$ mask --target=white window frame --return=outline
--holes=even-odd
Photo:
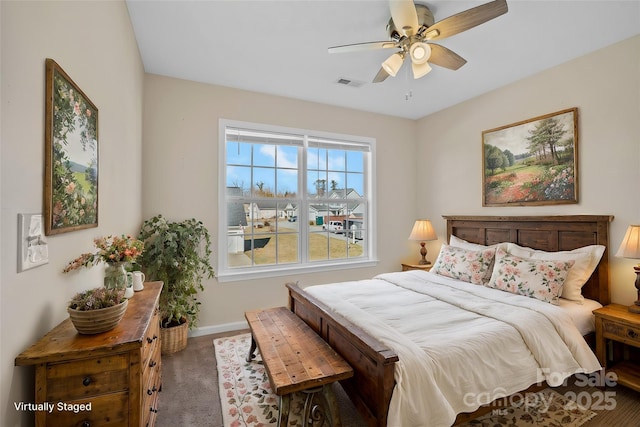
[[[315,131],[224,119],[219,119],[218,152],[218,223],[217,236],[218,246],[216,276],[219,282],[234,281],[268,277],[286,276],[298,273],[325,272],[329,269],[334,270],[370,267],[377,265],[376,211],[375,192],[376,187],[375,176],[375,148],[376,142],[374,138]],[[301,261],[297,263],[245,267],[232,267],[228,266],[227,243],[228,232],[227,219],[227,154],[226,128],[237,128],[255,131],[304,135],[302,155],[299,159],[298,187],[299,191],[297,198],[302,200],[298,221],[300,225],[298,248]],[[364,223],[365,241],[365,252],[362,257],[319,261],[306,261],[306,251],[308,235],[308,209],[302,207],[307,207],[307,154],[309,138],[316,139],[330,140],[369,146],[364,167],[364,196],[367,206],[367,217]]]

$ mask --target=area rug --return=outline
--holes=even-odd
[[[237,336],[215,339],[214,344],[218,375],[223,421],[225,427],[264,426],[277,426],[279,397],[272,393],[266,372],[259,353],[250,363],[245,360],[250,347],[251,339],[251,334],[242,334]],[[291,401],[291,408],[290,421],[296,420],[295,415],[301,412],[300,408]]]
[[[245,362],[252,338],[248,333],[235,336],[215,339],[214,344],[218,373],[220,395],[224,427],[243,427],[247,426],[268,427],[277,426],[279,397],[272,393],[268,378],[259,353],[251,362]],[[462,425],[466,427],[579,427],[594,417],[596,413],[578,406],[553,390],[547,389],[540,392],[526,394],[524,398],[508,407],[496,410]],[[303,409],[303,402],[294,398],[291,402],[290,414],[288,427],[301,427],[301,416]],[[343,427],[359,427],[364,425],[354,420],[345,420],[343,415]]]

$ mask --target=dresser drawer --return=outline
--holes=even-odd
[[[160,353],[159,347],[150,360],[157,361],[153,366],[149,366],[146,370],[144,370],[142,381],[143,389],[143,396],[151,396],[157,394],[159,390],[160,384],[160,374],[161,370]]]
[[[120,427],[129,425],[128,392],[121,392],[119,393],[112,393],[87,399],[74,401],[65,403],[69,405],[68,409],[73,409],[73,404],[91,404],[91,410],[79,411],[75,412],[72,410],[60,410],[57,404],[53,411],[46,416],[46,422],[47,426],[63,427],[75,427],[79,426],[94,427],[99,426],[103,427],[116,426]]]
[[[154,315],[151,320],[149,327],[145,335],[144,342],[143,342],[141,358],[143,365],[144,370],[149,363],[149,360],[154,353],[156,348],[160,346],[159,342],[160,338],[159,323],[159,319],[157,309]]]
[[[153,367],[148,369],[143,377],[144,383],[142,401],[142,426],[153,425],[153,423],[147,423],[150,419],[155,418],[153,415],[157,413],[158,407],[158,393],[160,392],[161,382],[161,367],[159,363]],[[157,354],[160,355],[160,350],[158,347]]]
[[[118,391],[127,390],[129,385],[129,353],[124,353],[109,356],[58,363],[49,364],[46,369],[47,385],[47,401],[66,401]]]
[[[640,328],[627,325],[617,322],[615,322],[604,319],[603,322],[603,328],[604,336],[608,338],[615,338],[620,341],[633,346],[640,347]]]

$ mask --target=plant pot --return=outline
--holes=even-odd
[[[185,319],[184,323],[176,326],[168,327],[160,327],[161,345],[161,354],[171,354],[185,349],[187,345],[188,331],[188,321]]]
[[[128,300],[125,299],[123,302],[115,306],[94,310],[83,311],[70,308],[67,309],[71,320],[78,333],[83,334],[96,334],[108,331],[116,327],[122,319],[128,306]]]

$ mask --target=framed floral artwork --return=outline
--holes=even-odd
[[[578,203],[578,108],[571,108],[482,132],[483,164],[483,206],[510,206],[543,205]]]
[[[44,211],[45,236],[98,226],[98,109],[57,63],[51,59],[46,59],[45,144]]]

